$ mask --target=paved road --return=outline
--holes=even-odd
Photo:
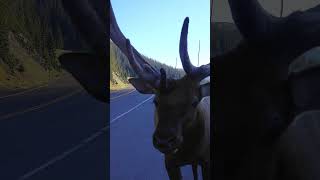
[[[107,179],[108,175],[107,173],[109,162],[108,131],[106,127],[109,107],[105,104],[101,103],[90,97],[80,87],[80,86],[70,79],[66,78],[58,81],[48,87],[41,88],[21,93],[19,92],[9,92],[1,91],[0,97],[0,180],[7,180],[25,179],[40,180],[54,180],[63,179],[94,180]]]
[[[152,102],[152,96],[139,94],[136,90],[134,92],[118,98],[111,101],[110,108],[111,127],[110,130],[110,166],[111,180],[164,180],[168,179],[165,169],[162,155],[157,150],[153,148],[152,141],[152,135],[154,127],[153,120],[153,112],[154,110]],[[191,167],[187,166],[183,168],[183,175],[186,180],[190,180],[193,179]]]
[[[162,155],[153,148],[151,138],[153,131],[153,108],[151,95],[142,95],[132,90],[128,90],[111,93],[110,117],[111,127],[107,125],[109,110],[109,105],[98,102],[83,91],[77,83],[70,78],[66,78],[53,83],[46,87],[23,91],[4,91],[0,92],[0,180],[49,180],[66,179],[89,180],[100,180],[109,179],[110,174],[112,180],[163,180],[168,179],[165,170]],[[192,179],[191,168],[187,167],[182,170],[186,179]],[[110,132],[110,152],[108,137]],[[111,172],[107,174],[109,167]]]

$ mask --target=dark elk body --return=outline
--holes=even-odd
[[[236,25],[243,36],[243,41],[234,49],[224,54],[211,58],[213,65],[213,87],[214,91],[213,112],[214,126],[213,137],[213,175],[215,179],[282,179],[299,174],[300,179],[308,179],[311,173],[315,179],[320,179],[319,173],[315,171],[307,171],[302,167],[312,165],[307,162],[292,156],[290,161],[285,161],[283,155],[295,142],[303,147],[320,150],[315,144],[309,143],[302,144],[298,139],[292,139],[294,133],[301,132],[302,138],[308,138],[303,128],[305,128],[289,124],[297,120],[296,114],[303,112],[310,107],[319,108],[320,101],[306,101],[314,98],[318,98],[320,91],[312,91],[312,94],[304,95],[313,88],[309,80],[313,79],[314,83],[320,80],[320,76],[302,74],[299,79],[288,74],[288,66],[296,58],[312,48],[320,45],[320,6],[301,12],[295,12],[284,18],[275,17],[264,10],[256,0],[229,0],[232,15]],[[284,171],[290,169],[291,165],[302,163],[301,168],[294,171]],[[307,157],[311,155],[303,154],[301,150],[299,156]],[[308,84],[309,90],[299,87]],[[312,155],[319,160],[319,152]],[[309,138],[314,138],[317,136],[312,134]],[[314,70],[319,73],[320,69]],[[310,161],[314,167],[315,163]]]
[[[138,51],[133,48],[130,42],[122,33],[116,21],[113,11],[111,7],[111,18],[110,31],[111,39],[124,53],[128,58],[131,66],[139,77],[135,78],[130,78],[129,81],[140,93],[147,94],[155,94],[154,102],[155,108],[155,130],[153,136],[153,143],[156,148],[165,155],[165,164],[170,179],[175,180],[182,179],[180,170],[180,166],[191,164],[193,167],[195,177],[197,180],[196,166],[200,165],[202,169],[203,179],[210,180],[210,114],[209,110],[210,106],[210,100],[209,96],[210,88],[210,80],[204,78],[210,77],[210,68],[209,64],[198,67],[193,66],[190,61],[187,48],[187,39],[189,18],[185,19],[181,32],[179,52],[183,67],[186,73],[184,77],[180,79],[172,79],[167,77],[166,73],[163,69],[157,70],[145,61]]]

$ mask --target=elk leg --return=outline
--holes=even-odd
[[[167,172],[170,179],[171,180],[182,180],[182,176],[181,174],[180,167],[166,167]]]
[[[210,180],[210,162],[202,162],[201,164],[202,176],[203,180]]]
[[[166,158],[165,160],[165,164],[167,172],[168,175],[170,180],[182,180],[182,177],[180,167],[175,164],[174,161],[170,161],[170,160]]]
[[[197,163],[193,163],[192,165],[192,169],[194,178],[194,180],[198,180],[198,173],[197,168],[198,164]]]

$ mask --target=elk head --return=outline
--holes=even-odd
[[[210,75],[210,68],[209,64],[198,67],[193,66],[190,61],[187,48],[187,39],[189,18],[185,19],[182,27],[179,52],[183,67],[186,74],[182,79],[174,79],[168,78],[164,69],[157,70],[146,61],[143,58],[134,48],[122,33],[117,24],[113,11],[111,6],[111,24],[110,31],[112,40],[122,51],[128,58],[131,66],[138,76],[137,78],[130,78],[129,81],[141,94],[154,94],[155,116],[155,122],[156,128],[154,132],[153,139],[154,146],[163,153],[168,154],[177,151],[183,142],[184,133],[189,130],[188,127],[196,123],[197,110],[196,109],[199,102],[204,94],[201,93],[201,87],[210,88],[207,85],[203,86],[199,85],[201,80]],[[210,91],[202,91],[207,93]]]
[[[243,36],[243,41],[234,49],[221,55],[210,58],[213,64],[214,90],[213,112],[214,126],[214,171],[213,173],[216,179],[230,177],[230,179],[239,179],[235,174],[240,173],[239,167],[243,167],[247,163],[254,158],[253,154],[260,148],[264,149],[274,142],[279,135],[284,131],[292,120],[294,108],[291,85],[288,79],[288,65],[296,58],[312,48],[320,45],[319,27],[320,17],[320,6],[315,7],[304,12],[295,12],[287,17],[282,18],[273,16],[263,9],[257,0],[228,0],[235,24]]]

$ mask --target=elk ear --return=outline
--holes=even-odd
[[[143,80],[144,79],[138,78],[128,78],[129,83],[133,85],[137,91],[143,94],[154,94],[154,90],[151,85],[150,85]]]
[[[98,100],[104,102],[108,102],[108,95],[107,90],[108,86],[107,73],[107,68],[104,64],[102,59],[93,54],[84,52],[74,52],[70,53],[66,53],[60,56],[59,55],[59,60],[64,69],[66,69],[84,88],[89,94],[93,96]]]

